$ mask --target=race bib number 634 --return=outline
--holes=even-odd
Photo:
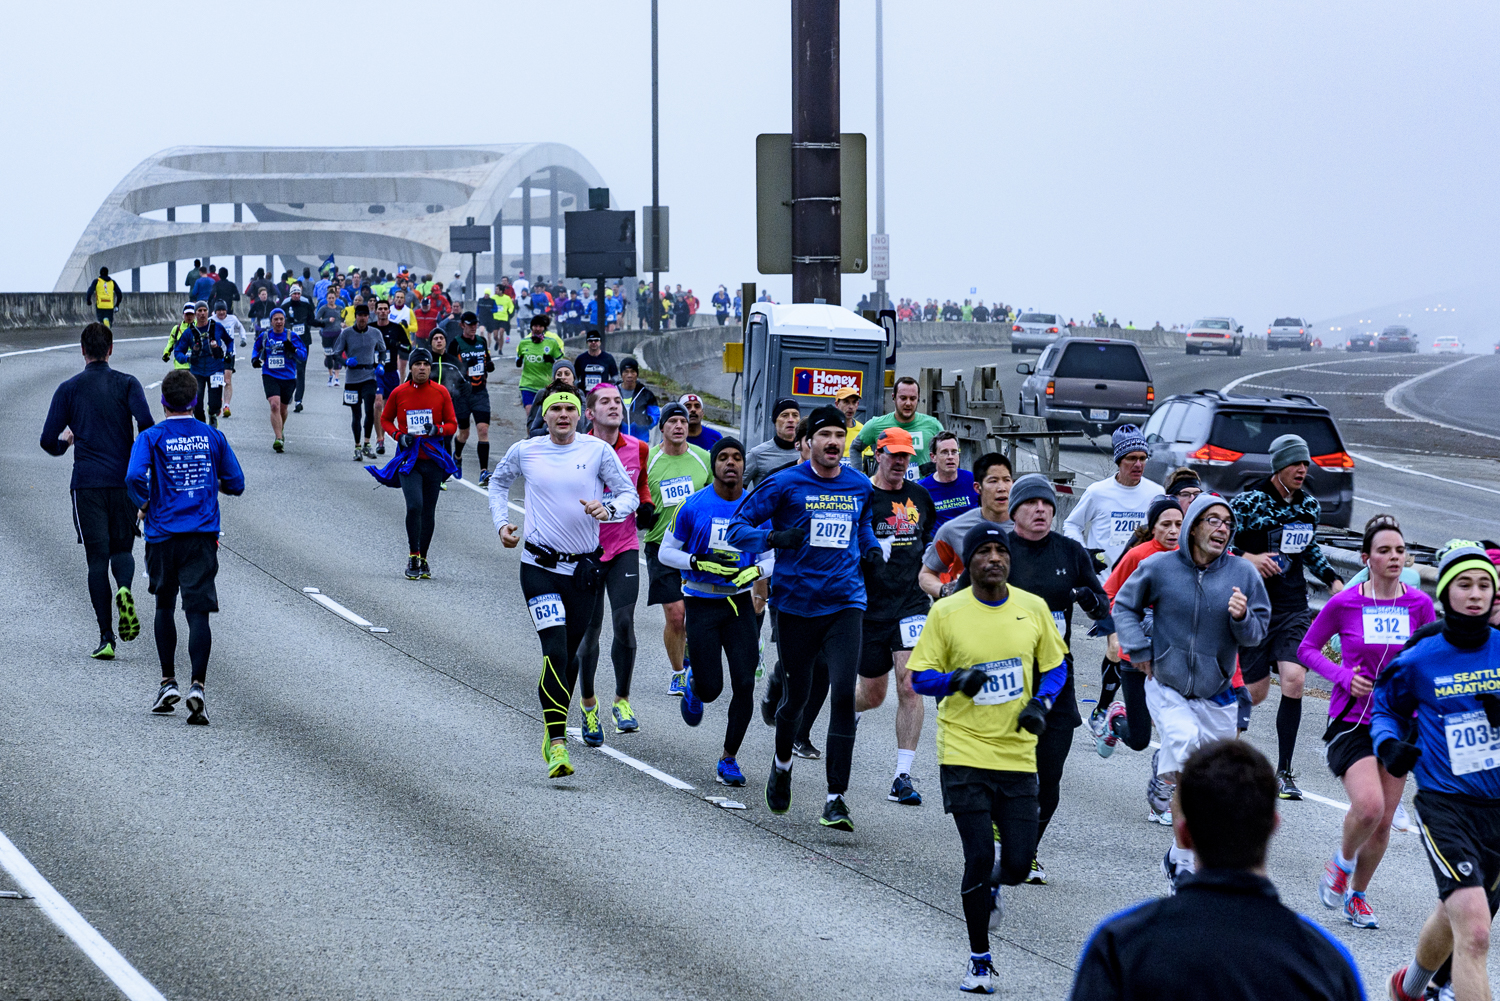
[[[566,624],[566,612],[559,593],[550,593],[528,599],[528,609],[538,632],[545,629]]]

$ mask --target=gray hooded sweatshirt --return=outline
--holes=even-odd
[[[1152,660],[1153,678],[1188,698],[1209,699],[1229,689],[1240,647],[1258,646],[1266,638],[1270,615],[1270,601],[1257,569],[1249,562],[1226,552],[1202,568],[1192,561],[1188,539],[1192,528],[1212,506],[1229,507],[1223,498],[1204,493],[1189,507],[1178,550],[1154,555],[1142,561],[1117,594],[1114,606],[1115,622],[1121,646],[1132,661]],[[1227,606],[1236,586],[1247,598],[1247,615],[1240,621],[1231,620]],[[1147,609],[1154,609],[1154,622],[1149,634],[1144,622]]]

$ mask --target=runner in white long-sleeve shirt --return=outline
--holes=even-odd
[[[566,724],[577,674],[576,652],[586,632],[603,583],[599,523],[626,519],[640,503],[634,484],[613,449],[599,438],[576,435],[579,413],[576,396],[558,392],[541,401],[549,435],[525,439],[512,445],[490,478],[488,490],[492,518],[506,549],[523,543],[521,531],[510,521],[509,490],[517,476],[525,476],[525,528],[520,581],[542,647],[542,670],[538,688],[546,731],[542,749],[550,777],[559,778],[573,773],[566,745]]]

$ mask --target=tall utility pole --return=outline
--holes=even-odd
[[[658,0],[651,1],[651,114],[652,214],[649,235],[653,268],[648,309],[650,330],[659,331],[661,320],[660,273],[656,268],[660,266],[659,197],[659,118],[658,95]]]
[[[792,302],[810,302],[818,298],[833,305],[841,303],[840,256],[841,237],[840,172],[839,0],[791,0],[792,76]]]
[[[876,233],[883,235],[885,231],[884,141],[883,88],[883,0],[875,0],[875,80],[876,210]],[[882,278],[876,281],[876,309],[887,308],[886,280]]]

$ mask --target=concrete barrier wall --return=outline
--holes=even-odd
[[[79,328],[95,320],[94,309],[85,302],[85,293],[0,293],[0,330]],[[177,293],[156,292],[152,293],[125,293],[114,320],[115,326],[170,324],[180,321],[185,295]]]

